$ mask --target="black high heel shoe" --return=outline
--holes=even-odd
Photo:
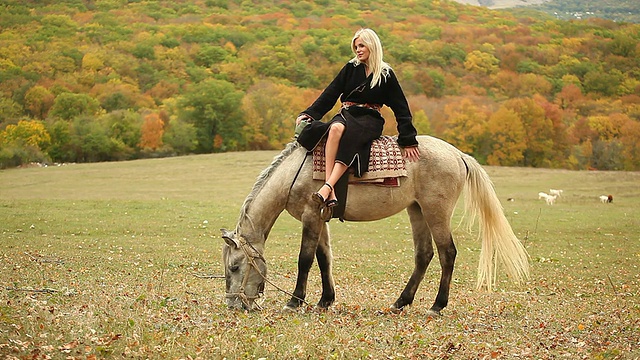
[[[320,204],[324,204],[327,208],[331,208],[337,206],[339,202],[335,199],[331,199],[327,200],[318,192],[316,192],[312,194],[312,199]],[[328,183],[325,182],[323,185],[329,187],[332,193],[334,191],[333,187]]]

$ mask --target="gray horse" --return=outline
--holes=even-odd
[[[474,158],[462,152],[450,144],[434,137],[420,136],[418,140],[421,157],[418,162],[407,163],[408,177],[401,177],[399,187],[385,187],[365,185],[349,185],[349,193],[344,216],[346,221],[371,221],[385,218],[407,209],[412,229],[415,257],[415,268],[406,286],[391,308],[399,310],[412,303],[418,287],[434,254],[433,241],[436,245],[441,268],[439,289],[431,311],[437,314],[448,304],[450,285],[457,251],[452,238],[450,222],[460,193],[465,190],[465,216],[470,227],[479,218],[479,235],[482,245],[479,264],[477,286],[491,290],[495,280],[497,266],[501,264],[513,281],[520,282],[528,278],[529,268],[527,252],[510,227],[488,175]],[[323,215],[324,209],[310,196],[323,182],[312,179],[312,164],[306,150],[296,142],[291,142],[259,176],[243,205],[235,231],[222,230],[224,263],[226,282],[226,303],[231,308],[252,310],[260,307],[255,301],[262,293],[267,277],[267,265],[263,256],[266,240],[272,227],[284,209],[303,224],[301,247],[298,260],[298,273],[295,289],[284,309],[294,310],[305,302],[308,275],[315,256],[321,273],[322,295],[316,307],[327,308],[335,301],[335,289],[332,271],[332,255],[328,227]]]

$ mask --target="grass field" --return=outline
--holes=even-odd
[[[492,293],[474,290],[480,245],[475,235],[459,229],[454,232],[458,253],[449,305],[438,319],[426,316],[435,296],[440,270],[435,258],[412,306],[399,315],[385,311],[398,297],[413,267],[411,236],[406,213],[373,223],[331,223],[337,302],[328,312],[316,312],[310,307],[295,313],[280,312],[289,297],[268,286],[261,313],[229,312],[223,304],[224,280],[214,277],[222,273],[220,227],[234,228],[242,202],[260,171],[268,165],[277,152],[245,152],[97,164],[72,164],[56,167],[0,170],[0,357],[26,359],[168,358],[345,359],[362,358],[385,359],[413,358],[440,359],[640,359],[640,173],[567,171],[563,170],[487,167],[512,227],[529,251],[533,277],[525,285],[512,285],[504,275],[498,279],[498,290]],[[271,233],[266,250],[270,280],[289,291],[293,290],[301,228],[287,213],[282,214]],[[536,194],[551,188],[564,189],[564,196],[553,206],[546,205]],[[319,271],[314,267],[310,279],[308,301],[313,304],[320,298]],[[613,193],[614,203],[602,205],[597,198]]]

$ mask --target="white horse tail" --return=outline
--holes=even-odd
[[[478,270],[477,289],[485,286],[489,292],[495,284],[497,273],[497,268],[499,263],[503,265],[509,277],[519,284],[529,278],[529,267],[527,251],[514,233],[504,214],[503,209],[497,196],[492,182],[487,173],[473,157],[463,154],[462,159],[468,168],[465,189],[465,215],[469,228],[473,227],[475,218],[479,217],[479,237],[482,243]]]

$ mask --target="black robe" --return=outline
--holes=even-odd
[[[334,79],[313,104],[302,113],[311,117],[314,121],[301,132],[296,140],[310,152],[314,149],[327,132],[331,123],[339,121],[345,124],[345,131],[341,138],[336,160],[354,169],[354,176],[360,177],[368,170],[371,142],[381,136],[385,120],[378,111],[358,106],[345,107],[328,122],[319,121],[328,111],[332,109],[339,97],[342,103],[350,102],[361,104],[388,105],[392,110],[396,118],[398,134],[398,144],[403,147],[414,146],[418,144],[416,138],[417,132],[412,123],[412,116],[405,96],[393,71],[390,69],[387,77],[382,76],[382,83],[372,89],[370,85],[373,75],[366,76],[365,64],[355,66],[352,61],[345,65]]]

